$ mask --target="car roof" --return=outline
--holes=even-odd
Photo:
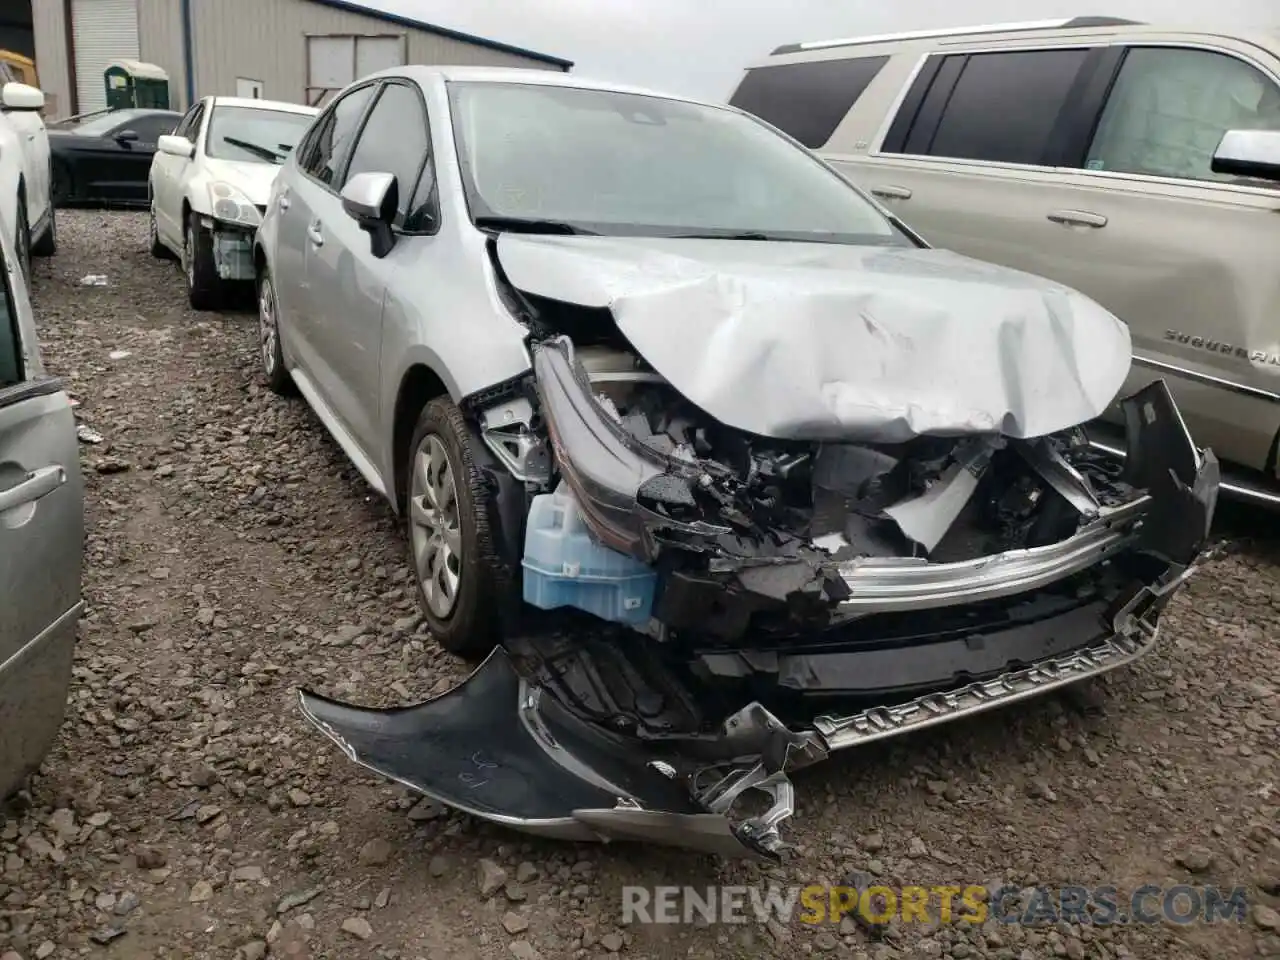
[[[724,105],[663,91],[595,79],[578,74],[530,68],[408,65],[382,70],[363,79],[397,76],[409,78],[424,86],[436,82],[515,83],[554,86],[633,94],[723,107]]]
[[[319,112],[317,108],[289,102],[254,98],[247,98],[217,95],[206,99],[214,106],[232,106],[252,109],[267,110],[313,115]]]

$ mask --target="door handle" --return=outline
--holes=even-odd
[[[278,206],[281,211],[285,211],[289,209],[291,203],[287,195],[281,195],[278,201]]]
[[[322,246],[324,242],[324,238],[320,228],[319,222],[311,224],[307,229],[307,235],[310,241],[316,246]]]
[[[11,488],[0,492],[0,514],[4,513],[42,498],[53,492],[66,481],[66,470],[61,466],[49,466],[30,472],[24,481]]]
[[[904,187],[893,185],[884,185],[871,188],[872,194],[883,199],[900,199],[904,200],[912,198],[912,191]]]
[[[1052,222],[1067,226],[1083,226],[1093,228],[1101,228],[1106,226],[1109,220],[1104,216],[1086,211],[1068,210],[1049,212],[1047,218]]]

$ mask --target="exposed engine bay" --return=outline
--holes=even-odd
[[[795,810],[790,773],[840,750],[1011,703],[1113,669],[1146,653],[1156,641],[1160,611],[1193,570],[1217,505],[1217,462],[1195,447],[1162,381],[1122,401],[1129,453],[1122,462],[1094,450],[1079,426],[1028,437],[963,428],[886,441],[883,417],[865,440],[855,432],[806,440],[732,427],[694,403],[635,348],[607,309],[545,297],[503,286],[529,332],[532,371],[465,404],[482,452],[513,586],[513,610],[503,644],[459,687],[433,700],[392,711],[365,710],[304,692],[304,713],[357,762],[475,815],[544,835],[576,839],[639,839],[734,855],[776,857],[785,846],[779,827]],[[749,791],[768,798],[763,813],[739,805]]]

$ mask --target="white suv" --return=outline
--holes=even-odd
[[[44,106],[44,95],[39,89],[17,82],[5,82],[0,88],[0,225],[11,234],[18,262],[26,275],[30,275],[30,254],[48,256],[56,251],[56,230],[53,206],[50,198],[51,170],[49,142],[41,113]]]

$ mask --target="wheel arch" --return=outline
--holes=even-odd
[[[391,448],[393,471],[391,493],[394,508],[399,512],[403,510],[407,492],[409,453],[408,447],[422,409],[433,399],[451,394],[445,381],[432,365],[420,360],[409,365],[400,379],[393,408]]]

